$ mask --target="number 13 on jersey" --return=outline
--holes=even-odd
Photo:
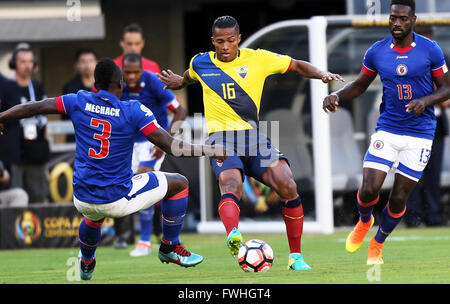
[[[92,148],[89,148],[89,156],[96,159],[102,159],[108,156],[109,154],[110,141],[108,140],[111,135],[111,125],[109,121],[93,118],[91,118],[90,126],[97,127],[103,126],[102,127],[101,132],[100,134],[94,133],[93,138],[99,141],[100,141],[100,151],[96,153],[96,150]]]
[[[407,85],[405,83],[404,85],[398,84],[397,86],[398,92],[398,96],[399,100],[408,100],[412,99],[412,90],[411,85]]]

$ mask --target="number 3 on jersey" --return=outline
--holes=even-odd
[[[397,87],[399,100],[408,100],[412,99],[412,90],[411,85],[405,85],[407,84],[402,85],[398,84]]]
[[[109,154],[110,141],[108,140],[111,135],[111,126],[110,122],[107,121],[94,118],[91,118],[90,126],[97,127],[101,126],[102,124],[102,129],[100,134],[95,134],[94,133],[93,138],[100,141],[100,151],[97,153],[93,148],[89,148],[89,156],[96,159],[102,159],[108,156]]]

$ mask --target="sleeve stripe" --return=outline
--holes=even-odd
[[[179,107],[180,105],[179,101],[176,98],[170,102],[167,106],[168,109],[172,111],[173,111]]]
[[[291,67],[293,62],[293,58],[291,58],[289,65],[285,72],[283,74],[288,72],[289,71]]]
[[[447,73],[448,72],[448,68],[446,64],[444,64],[444,65],[436,69],[432,70],[432,76],[436,77],[441,76]]]
[[[65,109],[62,96],[57,97],[53,98],[55,99],[56,107],[57,107],[57,111],[61,114],[67,114],[67,113]]]
[[[365,74],[369,76],[373,76],[377,75],[377,72],[368,68],[364,65],[363,64],[361,71]]]
[[[147,136],[155,131],[159,128],[159,126],[156,121],[153,121],[151,122],[145,126],[140,130],[144,136]]]

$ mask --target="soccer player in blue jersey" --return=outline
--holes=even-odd
[[[106,58],[99,61],[95,69],[95,86],[99,93],[80,90],[77,94],[69,94],[36,102],[18,105],[0,114],[0,132],[3,122],[43,114],[54,114],[61,113],[69,115],[75,128],[76,152],[73,178],[75,207],[85,217],[79,226],[80,262],[80,275],[83,280],[91,280],[96,262],[95,253],[101,237],[101,225],[105,217],[119,218],[147,208],[153,204],[162,200],[162,214],[167,220],[163,222],[163,237],[159,251],[159,257],[162,262],[178,264],[185,267],[190,267],[202,262],[203,258],[199,255],[188,251],[180,243],[179,236],[187,208],[188,196],[188,181],[183,175],[158,172],[149,172],[134,176],[131,167],[133,145],[140,132],[167,153],[185,156],[210,155],[222,161],[226,158],[224,148],[205,145],[194,145],[175,139],[159,126],[152,111],[136,100],[120,101],[123,85],[121,69],[110,59]]]
[[[308,62],[260,49],[239,48],[241,37],[239,26],[235,18],[227,15],[216,19],[212,27],[212,41],[215,51],[198,54],[192,58],[189,68],[182,76],[174,74],[170,70],[161,72],[160,79],[171,89],[178,89],[194,83],[200,83],[202,87],[207,129],[209,136],[208,141],[225,145],[232,152],[224,163],[219,163],[211,159],[211,166],[216,176],[221,193],[221,199],[218,205],[218,213],[227,233],[226,242],[232,255],[236,255],[243,241],[242,235],[238,229],[240,210],[238,204],[243,192],[244,175],[250,176],[270,187],[278,194],[282,201],[281,212],[285,223],[290,252],[288,259],[288,270],[307,270],[312,269],[304,260],[301,250],[301,240],[303,228],[303,208],[294,178],[286,157],[271,145],[270,139],[258,129],[260,103],[266,78],[273,74],[293,72],[305,77],[321,80],[325,83],[334,80],[343,80],[339,75],[320,70]]]
[[[129,100],[133,99],[137,100],[151,110],[161,128],[165,129],[171,135],[175,134],[172,127],[177,122],[184,120],[187,114],[186,110],[178,101],[175,95],[172,91],[163,89],[165,86],[155,74],[143,70],[142,59],[140,55],[136,53],[129,53],[123,56],[122,71],[125,85],[122,93],[121,100]],[[139,137],[134,145],[132,167],[134,174],[139,174],[151,171],[159,171],[165,156],[164,151],[151,143],[143,135]],[[155,206],[161,204],[155,204],[147,209],[139,211],[140,233],[140,239],[134,250],[130,252],[130,256],[136,257],[149,255],[151,251],[150,237],[152,232],[153,224],[153,219],[155,215]],[[169,127],[169,111],[173,113],[173,117]]]
[[[388,171],[397,163],[394,185],[389,196],[389,201],[383,210],[378,230],[369,243],[367,265],[383,264],[382,251],[386,238],[401,220],[406,210],[406,202],[409,194],[420,178],[430,156],[436,123],[433,106],[448,99],[450,95],[450,89],[448,81],[448,69],[442,51],[436,42],[419,35],[413,31],[416,20],[414,0],[391,0],[389,26],[392,36],[374,43],[365,54],[362,70],[357,79],[324,99],[323,108],[327,113],[336,111],[340,101],[353,99],[364,93],[379,73],[383,86],[383,96],[376,130],[364,159],[363,180],[357,195],[357,206],[360,216],[359,220],[354,229],[349,235],[346,242],[346,250],[351,253],[359,249],[368,231],[374,223],[372,212],[379,199],[379,193]]]

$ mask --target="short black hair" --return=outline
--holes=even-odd
[[[411,9],[413,14],[415,14],[416,8],[416,4],[415,0],[391,0],[391,2],[390,6],[395,5],[400,5],[409,6]]]
[[[97,64],[94,72],[95,86],[97,90],[108,90],[111,83],[120,81],[122,77],[122,74],[119,66],[110,58],[102,58]]]
[[[123,67],[125,62],[125,61],[132,62],[139,62],[139,63],[142,68],[142,59],[141,55],[131,52],[133,53],[128,53],[123,56],[122,65]]]
[[[238,23],[236,19],[234,17],[230,16],[220,16],[222,17],[218,17],[214,22],[212,26],[212,33],[214,33],[214,29],[217,28],[222,28],[220,29],[227,28],[235,28],[236,32],[240,33],[240,28]]]
[[[89,48],[81,48],[77,50],[74,57],[74,61],[77,62],[79,59],[81,55],[86,54],[93,54],[95,58],[97,58],[97,54],[96,53],[93,49]]]
[[[135,23],[132,23],[128,25],[123,29],[122,35],[122,39],[124,37],[126,33],[140,33],[143,37],[143,30],[141,26],[139,24]]]

